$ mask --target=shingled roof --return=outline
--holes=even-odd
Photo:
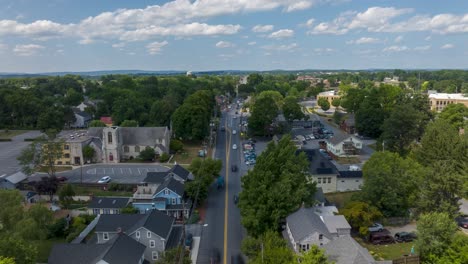
[[[120,127],[120,131],[122,138],[122,144],[128,145],[156,146],[156,139],[163,139],[169,131],[168,131],[167,127]]]
[[[286,219],[287,223],[290,230],[295,241],[300,241],[304,238],[315,232],[322,234],[329,239],[331,239],[331,235],[328,230],[326,226],[321,219],[320,216],[316,214],[313,208],[301,208],[290,215]]]
[[[123,208],[127,206],[129,202],[130,198],[126,197],[93,197],[92,201],[91,202],[88,206],[88,208]]]
[[[338,264],[369,264],[376,263],[373,257],[369,253],[366,249],[359,245],[352,237],[348,236],[341,236],[334,239],[322,247],[326,250],[327,255],[329,255],[329,260],[333,261]]]
[[[190,171],[189,171],[183,167],[177,164],[175,166],[170,169],[170,172],[174,174],[175,174],[181,178],[185,181],[188,179],[189,179]]]
[[[166,172],[147,172],[146,177],[143,181],[145,183],[156,183],[160,184],[164,182],[168,175],[168,174],[167,170]]]

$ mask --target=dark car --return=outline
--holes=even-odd
[[[397,232],[394,237],[397,242],[409,242],[415,240],[417,237],[415,233],[411,232]]]
[[[224,132],[225,131],[225,127],[223,125],[220,129],[220,131]]]
[[[457,217],[456,219],[458,226],[464,228],[464,229],[468,229],[468,216],[460,216],[462,217]]]
[[[187,250],[191,250],[193,242],[193,235],[190,233],[188,233],[186,237],[185,244],[185,246]]]
[[[210,264],[219,264],[220,262],[220,254],[218,249],[212,249],[210,256]]]
[[[378,232],[374,232],[369,235],[369,242],[376,245],[379,244],[379,245],[386,244],[394,243],[395,241],[393,237],[392,237],[390,233],[387,229],[383,229],[382,231]]]
[[[237,204],[239,199],[238,195],[234,195],[233,198],[234,204]]]
[[[232,173],[233,172],[237,172],[238,170],[238,166],[236,165],[232,165],[231,168]]]
[[[66,177],[62,176],[58,176],[56,177],[59,182],[64,182],[68,180]]]
[[[231,256],[231,264],[243,264],[245,263],[241,255],[239,254],[235,255],[237,256]]]

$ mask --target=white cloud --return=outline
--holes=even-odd
[[[397,36],[394,40],[395,43],[399,43],[403,40],[403,36],[402,35],[398,35],[400,36]]]
[[[146,45],[146,46],[148,53],[152,55],[159,54],[162,48],[163,47],[167,45],[168,43],[167,41],[157,42],[157,41]]]
[[[120,43],[112,44],[112,47],[115,48],[121,49],[122,48],[126,46],[126,43],[122,42]]]
[[[425,45],[427,46],[418,46],[413,49],[416,51],[425,51],[430,49],[432,47],[429,45]]]
[[[272,25],[257,25],[252,28],[253,33],[254,32],[261,33],[268,32],[272,31],[274,28],[274,26]]]
[[[351,22],[348,26],[350,29],[359,28],[366,28],[370,31],[377,31],[387,25],[390,19],[405,14],[410,13],[414,10],[409,8],[397,9],[393,7],[370,7],[364,12],[358,13]]]
[[[308,20],[307,20],[305,24],[303,24],[307,27],[312,27],[315,21],[315,20],[316,19],[312,18]]]
[[[286,51],[290,52],[295,50],[298,46],[298,44],[296,43],[290,43],[292,44],[284,45],[267,45],[262,47],[262,49],[273,51]]]
[[[398,52],[410,50],[409,49],[407,46],[395,46],[397,45],[393,46],[385,47],[383,50],[383,52]]]
[[[268,37],[271,38],[285,38],[292,37],[294,35],[294,31],[289,29],[282,29],[271,33]]]
[[[455,47],[453,44],[446,44],[440,47],[442,49],[451,49]]]
[[[427,41],[430,41],[432,37],[430,35],[428,36],[423,40]]]
[[[234,45],[233,43],[226,41],[220,41],[218,42],[214,45],[218,48],[226,48],[233,47]]]
[[[16,35],[28,37],[50,37],[59,36],[65,34],[75,25],[71,24],[61,24],[57,23],[47,20],[38,20],[28,24],[20,23],[16,21],[12,20],[0,20],[0,35]]]
[[[2,53],[8,49],[8,45],[6,44],[0,43],[0,53]]]
[[[250,42],[247,44],[251,46],[258,44],[254,41]]]
[[[360,39],[347,41],[346,40],[346,44],[358,44],[356,45],[363,44],[368,44],[380,42],[378,38],[366,37],[361,37]]]
[[[290,12],[294,11],[307,9],[311,7],[313,4],[313,2],[311,1],[291,1],[292,3],[288,6],[285,9],[286,12]]]
[[[34,44],[26,44],[24,45],[16,45],[14,49],[13,50],[14,53],[19,56],[30,56],[35,55],[41,50],[45,48],[45,47],[40,45]]]

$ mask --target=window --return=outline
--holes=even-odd
[[[65,158],[70,158],[70,154],[67,153],[65,154],[64,155]]]
[[[110,214],[110,209],[108,208],[106,208],[102,211],[104,211],[104,214]]]
[[[151,240],[149,241],[150,243],[150,248],[155,248],[155,240]]]
[[[322,240],[323,238],[323,234],[319,234],[319,240]]]
[[[111,152],[109,155],[109,161],[113,161],[113,155]]]
[[[99,215],[100,213],[100,209],[95,209],[97,208],[93,209],[93,214],[95,215]]]
[[[172,204],[175,205],[176,203],[176,198],[172,198]]]
[[[112,133],[110,132],[108,132],[108,144],[112,144]]]
[[[103,235],[103,240],[109,240],[109,234],[106,232],[104,232]]]
[[[151,238],[151,232],[149,230],[147,233],[147,238]]]
[[[359,180],[355,180],[355,182],[359,182]]]
[[[129,152],[129,147],[128,146],[124,146],[124,152]]]
[[[306,246],[307,250],[311,249],[310,248],[310,245],[308,243]]]
[[[157,260],[158,258],[158,252],[156,251],[152,251],[152,258],[153,260]]]
[[[167,189],[165,189],[164,192],[165,195],[169,195],[169,190]]]
[[[114,212],[114,214],[120,214],[120,210],[119,209],[115,209]]]
[[[67,150],[69,150],[70,146],[69,148],[69,145],[64,145],[64,149]]]
[[[331,183],[331,177],[328,178],[328,183]]]
[[[318,178],[318,183],[321,184],[321,182],[322,178]]]
[[[135,146],[135,152],[140,152],[140,147],[139,146]]]
[[[301,244],[302,251],[306,251],[306,246],[304,243],[302,246]]]
[[[139,239],[140,237],[140,231],[136,231],[136,233],[135,235],[137,236],[135,237]]]
[[[62,161],[58,161],[57,163],[58,165],[62,165]]]

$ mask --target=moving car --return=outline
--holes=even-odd
[[[105,176],[101,178],[98,182],[99,183],[109,183],[111,181],[111,177],[109,176]]]
[[[234,195],[233,198],[234,204],[237,204],[239,199],[238,195]]]
[[[237,149],[237,145],[235,144],[233,144],[232,149],[235,150]]]
[[[415,233],[411,232],[397,232],[394,237],[397,242],[409,242],[415,240],[417,237]]]
[[[232,165],[231,168],[232,173],[233,172],[237,172],[238,170],[238,169],[237,165]]]
[[[233,129],[232,134],[236,134],[237,132],[238,131],[234,130]]]
[[[384,228],[383,225],[382,225],[378,223],[374,223],[373,225],[368,228],[369,232],[379,232],[383,231]]]
[[[191,250],[193,242],[193,235],[190,233],[188,233],[186,237],[185,244],[185,246],[187,250]]]

